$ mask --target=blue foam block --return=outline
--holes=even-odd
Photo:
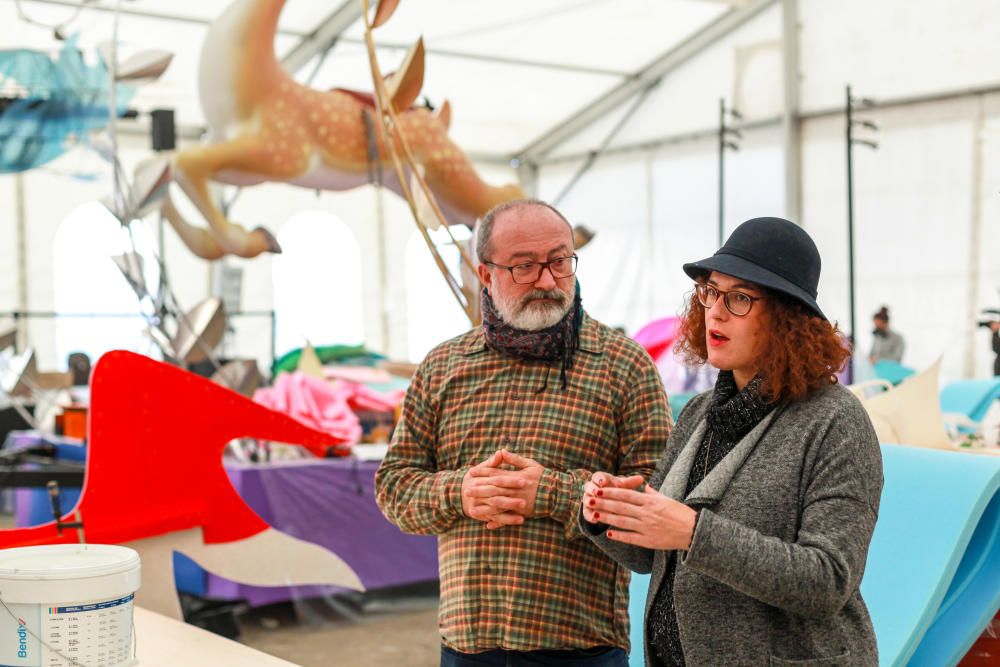
[[[207,597],[207,581],[206,572],[192,560],[183,554],[175,551],[173,555],[173,561],[175,580],[178,591],[193,594],[202,597]]]
[[[881,665],[950,665],[958,662],[1000,608],[1000,495],[1000,457],[995,457],[884,444],[885,487],[862,588],[877,633]]]
[[[644,651],[643,636],[645,604],[651,575],[633,573],[629,590],[629,607],[631,648],[629,658],[629,667],[644,667]]]

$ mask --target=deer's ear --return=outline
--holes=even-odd
[[[422,87],[424,75],[424,63],[425,53],[422,38],[420,38],[408,52],[399,70],[386,77],[386,88],[394,108],[398,112],[408,109],[418,97]]]
[[[399,4],[399,0],[379,0],[374,17],[372,21],[371,27],[376,28],[382,25],[389,20]]]
[[[442,105],[436,113],[436,116],[443,126],[446,131],[450,128],[451,116],[451,109],[449,100],[445,100]]]

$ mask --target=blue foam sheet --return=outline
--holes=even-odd
[[[862,592],[871,613],[879,644],[881,665],[953,665],[959,661],[1000,607],[1000,457],[887,445],[883,446],[885,481],[879,520],[873,537]]]
[[[941,390],[940,401],[942,411],[948,413],[957,413],[965,415],[971,419],[978,422],[982,420],[993,401],[1000,399],[1000,378],[982,380],[968,380],[953,382]]]
[[[877,378],[887,381],[896,386],[905,379],[915,374],[915,370],[904,366],[898,362],[889,360],[879,360],[874,365],[874,371]]]
[[[879,518],[872,541],[862,591],[874,622],[882,666],[940,666],[957,664],[1000,608],[1000,458],[883,444],[885,481]],[[631,649],[630,666],[643,667],[642,637],[643,619],[649,576],[633,574],[630,590]]]

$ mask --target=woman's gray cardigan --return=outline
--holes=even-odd
[[[841,385],[830,385],[770,413],[685,497],[688,473],[706,427],[705,413],[711,392],[695,397],[683,410],[651,481],[662,493],[701,510],[689,552],[655,551],[614,542],[602,534],[590,537],[612,558],[639,573],[652,573],[646,604],[646,618],[664,576],[668,557],[678,556],[674,586],[674,608],[687,666],[729,665],[878,665],[874,630],[859,590],[878,510],[883,480],[881,454],[875,432],[861,403]],[[645,640],[648,666],[650,652]]]

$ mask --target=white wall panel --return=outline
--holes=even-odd
[[[626,159],[604,161],[585,175],[564,200],[559,210],[574,224],[583,224],[597,233],[594,240],[578,252],[580,259],[578,274],[584,306],[591,315],[610,326],[624,326],[632,332],[651,318],[651,275],[650,246],[647,239],[649,222],[647,170],[643,160]],[[572,165],[543,170],[538,184],[542,199],[550,198],[560,191],[574,170]]]
[[[18,307],[16,265],[17,267],[17,231],[15,201],[15,175],[1,175],[0,180],[0,202],[4,203],[0,208],[0,272],[0,311],[9,311]],[[0,320],[0,327],[6,326]]]
[[[841,106],[844,102],[844,86],[850,82],[858,95],[887,99],[1000,84],[997,67],[1000,57],[1000,40],[996,37],[1000,22],[1000,4],[991,0],[879,0],[875,2],[868,0],[799,0],[800,38],[801,103],[804,111]]]

